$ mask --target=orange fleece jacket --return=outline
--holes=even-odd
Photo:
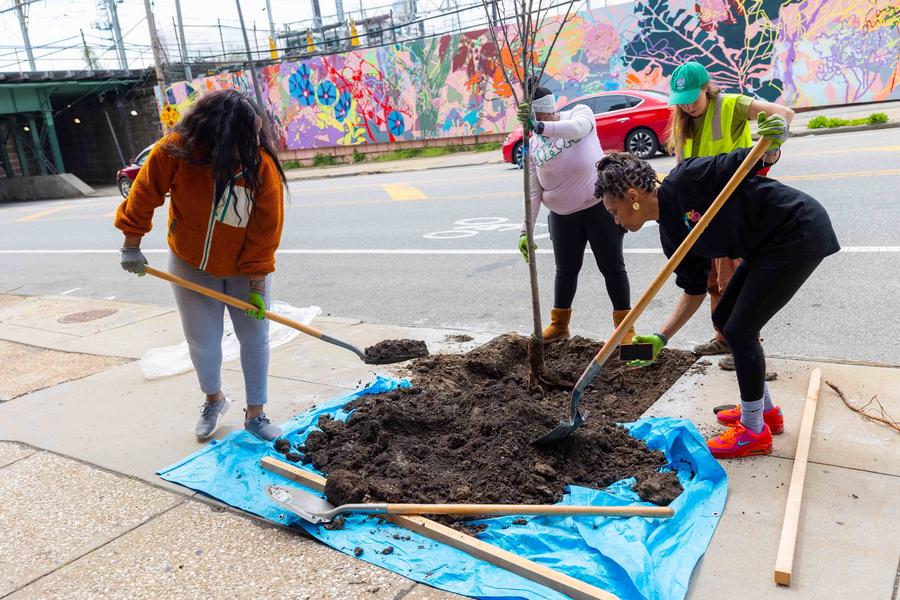
[[[267,153],[261,150],[261,183],[256,197],[251,199],[243,177],[239,177],[226,188],[214,209],[214,183],[211,169],[205,166],[193,165],[172,156],[166,150],[166,143],[180,143],[179,134],[170,134],[158,142],[137,175],[128,197],[119,205],[114,225],[126,234],[144,235],[151,230],[154,210],[163,204],[168,192],[170,196],[167,242],[172,251],[182,260],[217,277],[240,275],[261,276],[275,271],[275,252],[279,244],[283,225],[283,186],[274,161]]]

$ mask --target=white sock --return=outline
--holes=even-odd
[[[762,433],[764,426],[763,414],[764,398],[758,400],[749,402],[741,400],[741,423],[748,429],[756,433]]]
[[[763,398],[764,404],[763,412],[767,412],[773,409],[775,406],[771,397],[770,391],[767,381],[764,385],[764,394]]]

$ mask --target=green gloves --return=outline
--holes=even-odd
[[[245,314],[250,317],[260,320],[265,319],[266,309],[264,293],[252,289],[249,294],[248,303],[256,307],[256,310],[250,309],[246,310]]]
[[[781,115],[773,115],[769,118],[762,111],[758,116],[758,134],[766,138],[770,141],[769,152],[775,151],[787,140],[789,133],[789,126],[785,118]]]
[[[527,235],[523,233],[520,236],[518,244],[518,249],[522,255],[526,265],[529,261],[529,256],[527,240]],[[537,244],[533,244],[532,249],[537,251],[538,247]]]
[[[519,104],[517,114],[517,118],[522,124],[524,128],[533,127],[532,111],[531,104],[527,102],[523,102]]]
[[[652,359],[648,361],[644,360],[634,360],[627,363],[628,366],[637,367],[643,367],[652,364],[656,359],[662,348],[666,345],[667,341],[659,334],[652,334],[654,335],[642,336],[634,336],[632,340],[632,344],[652,344]]]

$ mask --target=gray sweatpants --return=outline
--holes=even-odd
[[[222,341],[224,326],[224,308],[228,309],[240,347],[240,358],[244,379],[247,405],[264,405],[267,400],[267,380],[269,360],[268,320],[258,320],[248,316],[241,310],[172,283],[175,300],[180,314],[184,334],[187,341],[192,362],[197,373],[201,389],[206,394],[215,394],[221,390]],[[249,294],[249,278],[245,276],[215,277],[192,266],[170,252],[169,257],[169,269],[171,273],[195,283],[245,301]],[[266,280],[266,304],[268,308],[271,285],[271,275]]]

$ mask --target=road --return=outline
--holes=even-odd
[[[493,165],[296,182],[290,184],[285,230],[278,260],[274,297],[299,305],[319,304],[325,313],[383,323],[498,331],[529,331],[531,322],[527,270],[515,248],[521,214],[521,171]],[[897,129],[791,139],[773,175],[819,199],[829,212],[845,251],[827,259],[795,298],[764,330],[765,348],[772,354],[900,363],[900,144]],[[117,267],[121,235],[110,225],[119,197],[0,204],[0,292],[27,294],[63,294],[172,305],[172,295],[163,282],[129,276]],[[611,309],[596,268],[586,256],[572,322],[572,332],[603,339],[611,332]],[[664,264],[655,226],[626,236],[626,259],[635,300]],[[546,316],[552,303],[553,267],[544,211],[538,227],[541,298]],[[679,293],[673,282],[655,299],[639,321],[639,332],[658,329]],[[152,265],[165,266],[165,210],[160,210],[143,246]],[[712,335],[706,306],[673,341],[674,346],[687,347]],[[672,158],[660,157],[651,162],[663,174],[673,166]]]

